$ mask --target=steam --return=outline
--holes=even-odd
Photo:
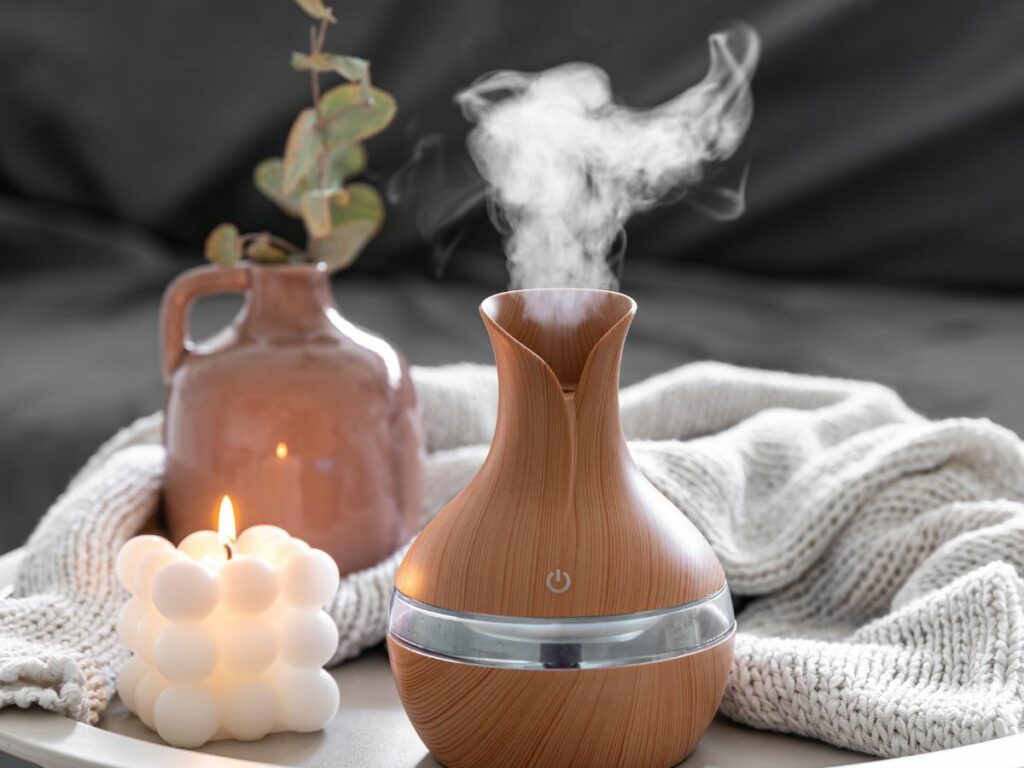
[[[623,225],[632,214],[649,208],[665,198],[682,196],[705,178],[710,167],[733,156],[746,133],[753,111],[750,82],[759,57],[760,43],[756,32],[748,26],[736,26],[709,36],[710,66],[705,79],[681,94],[647,111],[614,104],[608,74],[592,64],[571,63],[536,74],[502,71],[486,75],[455,97],[467,119],[476,124],[468,138],[469,151],[488,187],[488,200],[493,220],[505,236],[512,287],[576,287],[615,288],[618,281],[608,257],[613,243],[623,244]],[[744,211],[745,172],[735,189],[718,188],[693,204],[718,219],[736,218]]]

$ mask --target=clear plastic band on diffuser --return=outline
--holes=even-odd
[[[718,644],[729,638],[736,626],[730,593],[726,585],[721,590],[701,600],[674,607],[652,611],[596,617],[542,618],[512,617],[447,610],[419,602],[395,590],[391,602],[388,633],[392,639],[414,650],[455,662],[514,669],[563,669],[604,668],[662,661],[689,655]]]

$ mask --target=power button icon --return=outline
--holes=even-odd
[[[555,594],[560,594],[566,592],[571,586],[572,582],[570,573],[557,569],[547,574],[545,582],[546,586],[549,591]]]

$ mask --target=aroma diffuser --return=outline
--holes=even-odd
[[[619,421],[617,385],[622,346],[637,305],[621,293],[585,290],[528,290],[498,294],[480,306],[497,360],[500,393],[496,428],[490,452],[475,479],[418,535],[398,571],[389,622],[388,646],[399,695],[417,732],[437,759],[448,766],[672,766],[687,757],[715,714],[728,678],[735,621],[723,570],[706,541],[681,513],[644,478],[629,455]]]

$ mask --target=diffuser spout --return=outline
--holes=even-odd
[[[622,346],[636,308],[635,302],[625,295],[609,291],[582,289],[539,289],[508,292],[491,297],[480,306],[494,348],[499,377],[499,412],[496,436],[516,441],[544,442],[565,452],[568,463],[575,468],[577,454],[591,446],[624,447],[618,413],[617,392]],[[505,429],[514,423],[517,429]]]
[[[583,289],[534,289],[507,292],[493,296],[482,303],[480,310],[496,348],[504,341],[511,343],[512,351],[534,356],[544,363],[552,377],[567,394],[576,392],[581,386],[587,368],[607,362],[613,368],[606,372],[618,377],[618,355],[606,361],[594,360],[603,346],[613,346],[619,353],[629,325],[636,310],[635,302],[623,294],[610,291]]]

